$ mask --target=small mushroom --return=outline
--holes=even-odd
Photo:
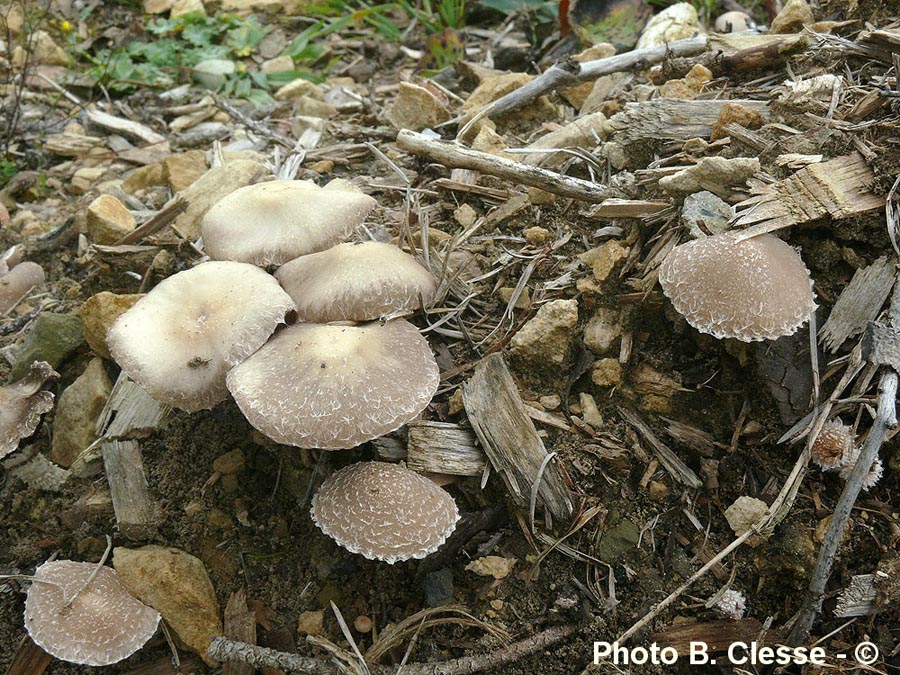
[[[824,471],[840,468],[854,453],[854,437],[850,428],[836,418],[825,423],[815,440],[811,449],[811,456],[814,462]]]
[[[869,471],[863,479],[861,487],[863,491],[867,492],[879,482],[883,475],[884,468],[881,458],[877,456],[874,459]],[[861,452],[860,448],[854,447],[849,456],[844,461],[840,469],[839,475],[845,482],[849,479],[859,459]]]
[[[303,256],[285,264],[274,275],[298,306],[298,320],[323,323],[342,320],[365,321],[375,319],[394,311],[415,311],[430,303],[436,290],[436,282],[433,276],[411,256],[389,243],[372,242],[341,244],[321,252]]]
[[[356,228],[376,205],[375,200],[340,180],[335,180],[322,189],[312,182],[296,180],[261,183],[240,188],[215,204],[205,215],[201,224],[204,243],[211,258],[215,260],[232,260],[258,265],[281,264],[300,256],[326,249],[340,242]]]
[[[40,265],[26,260],[17,264],[4,274],[0,275],[0,316],[4,315],[14,308],[31,290],[35,286],[43,282],[45,278],[44,272]]]
[[[303,448],[334,449],[350,448],[393,431],[416,417],[431,401],[439,382],[438,366],[427,342],[413,325],[403,320],[395,320],[382,324],[374,322],[357,326],[343,325],[297,324],[280,331],[261,349],[228,373],[227,386],[246,418],[256,429],[277,442]]]
[[[311,515],[317,526],[340,545],[369,559],[381,560],[391,564],[412,558],[423,558],[437,550],[455,528],[460,516],[453,498],[445,491],[423,476],[400,465],[381,462],[360,462],[346,467],[333,474],[324,482],[312,501]]]
[[[293,303],[271,275],[252,265],[234,262],[207,262],[165,279],[115,321],[107,334],[107,342],[114,360],[157,401],[192,412],[211,407],[227,398],[225,379],[226,372],[262,346],[288,312],[294,309]]]
[[[746,12],[740,11],[730,11],[722,14],[715,20],[715,31],[718,33],[740,33],[756,30],[756,23]]]
[[[33,641],[44,650],[55,657],[72,663],[99,666],[110,665],[128,657],[142,647],[156,631],[161,616],[155,610],[143,604],[128,593],[112,568],[89,563],[59,560],[45,563],[35,571],[33,583],[28,591],[25,606],[25,626]]]
[[[695,328],[718,338],[734,338],[746,342],[766,340],[792,334],[808,320],[815,308],[810,275],[801,258],[794,249],[773,235],[766,234],[739,241],[734,233],[723,233],[676,246],[659,267],[659,280],[663,291],[678,312]]]
[[[34,432],[43,414],[50,411],[53,406],[54,394],[43,389],[50,380],[58,378],[59,374],[53,370],[49,363],[42,361],[34,361],[31,366],[30,373],[14,383],[0,388],[0,458],[5,457],[16,449],[20,440],[29,436]]]

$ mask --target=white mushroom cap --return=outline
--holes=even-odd
[[[430,480],[400,465],[381,462],[360,462],[346,467],[333,474],[324,482],[312,501],[311,515],[317,526],[340,545],[369,559],[383,560],[391,564],[412,558],[423,558],[437,550],[455,529],[459,516],[454,499]]]
[[[303,448],[336,449],[350,448],[393,431],[416,417],[431,401],[439,382],[438,366],[427,342],[413,325],[403,320],[395,320],[384,324],[374,322],[358,326],[340,325],[297,324],[281,330],[267,344],[228,374],[227,386],[247,419],[256,429],[277,442]]]
[[[323,323],[341,320],[365,321],[375,319],[395,311],[414,311],[431,302],[437,287],[435,279],[416,259],[390,244],[371,241],[363,243],[345,243],[318,253],[302,256],[283,265],[274,275],[298,306],[298,320]]]
[[[48,363],[43,361],[35,361],[31,365],[29,374],[9,385],[0,388],[0,459],[17,449],[20,440],[31,435],[37,427],[42,415],[53,408],[54,394],[42,389],[48,381],[60,377]]]
[[[79,593],[69,609],[64,606],[74,596],[97,568],[96,564],[61,560],[48,562],[37,569],[35,579],[28,591],[25,606],[25,626],[33,641],[44,650],[55,657],[72,663],[100,666],[112,664],[128,657],[142,647],[156,631],[160,617],[159,613],[132,597],[120,582],[114,570],[103,565],[90,584]]]
[[[696,329],[719,338],[734,338],[747,342],[771,339],[792,334],[809,319],[815,308],[810,275],[801,258],[794,249],[775,236],[767,234],[740,241],[736,240],[734,233],[725,233],[689,242],[675,247],[659,267],[659,279],[663,291],[678,312]]]
[[[340,242],[364,221],[376,204],[374,199],[356,190],[343,181],[333,181],[322,189],[312,182],[299,180],[262,183],[243,187],[225,197],[208,210],[201,223],[204,244],[211,258],[219,260],[232,260],[260,265],[281,264],[297,257],[328,248]]]
[[[234,262],[207,262],[165,279],[115,321],[106,336],[110,351],[117,363],[157,401],[192,412],[211,407],[227,398],[225,379],[226,372],[262,346],[288,312],[294,309],[293,303],[271,275],[252,265]]]

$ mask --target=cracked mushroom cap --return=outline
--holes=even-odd
[[[28,591],[25,606],[25,626],[32,640],[45,651],[57,658],[73,663],[95,666],[109,665],[128,657],[142,647],[156,631],[161,615],[131,596],[120,582],[114,570],[103,565],[90,584],[79,593],[69,609],[64,606],[74,596],[97,568],[97,564],[60,560],[45,563],[36,570],[34,581]]]
[[[0,388],[0,459],[17,449],[20,440],[29,436],[35,431],[42,415],[53,408],[54,394],[44,389],[48,382],[59,377],[48,362],[36,361],[31,364],[29,374],[9,385]]]
[[[201,225],[204,243],[211,258],[215,260],[233,260],[261,266],[284,263],[297,257],[326,249],[339,243],[361,224],[376,205],[375,200],[338,179],[321,188],[311,181],[276,181],[245,186],[230,194],[215,204],[204,216]]]
[[[351,552],[392,564],[412,558],[423,558],[437,550],[454,530],[459,517],[455,502],[450,495],[427,478],[400,465],[381,462],[362,462],[345,467],[333,474],[326,480],[313,498],[311,512],[314,522],[322,531]]]
[[[343,320],[363,321],[375,319],[395,311],[415,311],[430,303],[437,287],[434,277],[413,257],[391,244],[370,241],[363,243],[344,243],[321,252],[303,256],[285,264],[274,275],[298,306],[298,320],[322,323]]]
[[[245,416],[254,427],[276,442],[299,447],[333,450],[351,448],[395,430],[416,417],[431,401],[439,382],[438,366],[426,340],[413,325],[403,320],[395,320],[382,324],[374,322],[356,326],[346,325],[297,324],[280,330],[265,346],[228,373],[227,386]]]
[[[815,307],[810,275],[798,253],[790,246],[775,236],[766,234],[738,241],[733,233],[725,233],[692,241],[675,247],[659,267],[659,280],[663,291],[678,312],[695,328],[718,338],[734,338],[747,342],[766,340],[792,334],[809,319]]]
[[[227,398],[225,379],[226,372],[262,346],[295,305],[272,276],[252,265],[234,262],[207,262],[165,279],[115,321],[106,337],[113,359],[158,402],[192,412],[211,407]]]

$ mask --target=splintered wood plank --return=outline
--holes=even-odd
[[[499,472],[517,506],[528,513],[532,488],[539,479],[538,498],[550,515],[563,521],[572,517],[573,505],[559,466],[551,460],[541,474],[541,468],[548,455],[543,443],[526,411],[514,381],[501,354],[494,354],[485,358],[476,366],[474,374],[462,387],[463,404],[470,422],[493,467]]]
[[[21,641],[6,672],[6,675],[41,675],[53,660],[53,657],[48,654],[35,644],[30,637],[26,635]]]
[[[96,429],[97,436],[110,440],[148,436],[159,426],[168,411],[166,407],[151,398],[144,389],[135,383],[123,371],[119,376],[99,417]]]
[[[829,352],[834,352],[849,338],[861,334],[869,322],[876,319],[893,286],[896,272],[896,263],[885,255],[865,268],[857,270],[849,284],[844,289],[819,333],[819,339]]]
[[[451,423],[418,421],[409,423],[406,461],[409,468],[416,471],[465,476],[481,476],[484,470],[486,461],[485,455],[475,444],[475,436],[472,431]]]
[[[838,220],[869,211],[884,208],[885,200],[869,191],[868,187],[874,180],[874,174],[859,153],[852,154],[808,166],[798,171],[788,178],[764,187],[761,191],[736,205],[735,210],[738,215],[734,224],[735,229],[746,228],[739,236],[740,240],[828,216]]]
[[[736,103],[759,112],[765,116],[769,113],[766,102],[750,100],[702,100],[654,99],[649,101],[626,104],[625,110],[616,114],[608,121],[611,132],[611,139],[625,145],[650,139],[666,141],[682,141],[692,138],[709,138],[714,124],[718,121],[723,106],[730,103]]]
[[[224,635],[229,638],[253,645],[257,643],[256,616],[247,606],[245,589],[241,589],[231,595],[224,611]],[[222,675],[254,675],[255,669],[247,664],[236,662],[226,662],[223,666]]]
[[[120,532],[127,538],[135,540],[145,540],[151,538],[156,531],[159,519],[159,508],[150,495],[139,446],[136,441],[112,441],[101,444],[101,449],[105,470],[116,519]]]

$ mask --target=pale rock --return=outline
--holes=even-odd
[[[457,389],[448,399],[448,411],[450,416],[454,416],[464,411],[464,406],[461,389]]]
[[[587,393],[581,392],[579,396],[581,411],[581,415],[584,422],[596,429],[603,425],[603,421],[595,400],[593,396]]]
[[[756,523],[768,513],[768,505],[761,500],[747,496],[740,496],[725,512],[725,517],[736,536],[740,536],[747,532]],[[754,546],[759,543],[759,538],[754,537],[748,542]]]
[[[726,125],[733,123],[738,124],[748,129],[757,129],[762,126],[764,120],[762,115],[759,111],[734,102],[729,102],[722,106],[716,122],[713,125],[710,137],[710,141],[715,141],[728,136],[728,132],[725,129]],[[827,89],[830,92],[832,88]]]
[[[318,85],[302,78],[298,78],[289,83],[284,85],[275,92],[274,96],[275,100],[284,101],[292,100],[304,96],[319,100],[322,100],[324,93]]]
[[[687,196],[684,201],[681,214],[681,224],[694,239],[705,237],[709,234],[718,234],[726,231],[728,222],[733,215],[733,209],[724,201],[709,191],[700,191]]]
[[[11,36],[16,37],[20,34],[25,24],[26,18],[24,11],[24,3],[13,2],[6,5],[4,11],[6,12],[5,16],[0,16],[0,28],[5,22],[5,27],[9,32]]]
[[[609,240],[596,249],[598,249],[597,254],[593,261],[592,266],[593,275],[597,282],[602,283],[606,281],[619,263],[627,258],[630,249],[616,240]]]
[[[293,114],[298,116],[311,117],[326,119],[330,118],[337,114],[337,108],[325,102],[312,97],[308,95],[302,95],[294,99],[293,108]]]
[[[546,395],[539,398],[539,402],[545,410],[551,411],[555,410],[559,408],[561,404],[561,397],[555,393],[550,395]]]
[[[707,190],[725,199],[733,193],[730,187],[744,185],[748,179],[760,170],[760,162],[758,158],[740,157],[730,159],[716,156],[703,158],[696,164],[660,179],[659,186],[670,194],[676,195],[687,194]]]
[[[298,622],[298,634],[302,636],[308,635],[315,636],[321,636],[324,632],[324,615],[322,611],[305,611],[300,614]]]
[[[548,242],[550,238],[550,231],[545,228],[538,226],[532,226],[524,230],[523,234],[527,242],[533,245],[542,245]]]
[[[543,305],[538,311],[511,339],[510,356],[523,363],[538,367],[552,368],[561,365],[566,359],[578,318],[578,304],[575,299],[569,300],[556,300]]]
[[[106,373],[101,359],[96,358],[91,360],[84,372],[68,387],[60,394],[53,425],[53,434],[50,459],[57,464],[65,468],[69,467],[78,455],[94,441],[96,423],[110,393],[112,385]]]
[[[618,359],[612,358],[605,358],[597,360],[593,365],[591,376],[593,382],[596,386],[605,388],[617,386],[621,383],[622,377],[622,367]]]
[[[264,62],[261,67],[262,71],[267,74],[289,72],[294,70],[294,63],[292,58],[286,55],[282,55]]]
[[[517,299],[514,308],[519,309],[525,309],[530,305],[531,301],[529,289],[525,287]],[[511,287],[500,287],[497,292],[505,306],[508,304],[512,298],[515,288]]]
[[[69,57],[65,50],[56,44],[50,34],[43,30],[38,29],[31,35],[31,52],[29,56],[21,46],[15,48],[12,57],[12,62],[15,67],[22,68],[25,64],[34,65],[38,64],[50,66],[67,66],[69,62]]]
[[[213,470],[218,473],[225,475],[235,474],[241,472],[246,467],[246,460],[243,452],[240,448],[236,448],[228,452],[218,456],[213,462]]]
[[[594,355],[602,355],[609,352],[621,334],[622,328],[617,310],[611,308],[601,307],[596,309],[593,315],[584,328],[583,339],[584,344]]]
[[[712,72],[707,68],[701,64],[696,64],[683,78],[670,80],[666,82],[659,87],[660,95],[665,98],[670,98],[686,100],[693,100],[701,93],[706,82],[712,80]]]
[[[506,152],[507,146],[500,135],[496,131],[492,124],[482,124],[472,143],[472,149],[508,159],[515,159],[514,155]]]
[[[163,166],[159,163],[149,164],[136,169],[129,173],[124,179],[122,183],[122,189],[127,193],[132,195],[139,191],[152,186],[164,185],[165,181],[163,174]]]
[[[612,141],[604,143],[601,149],[601,154],[610,164],[614,169],[619,170],[623,169],[628,164],[628,156],[624,145],[616,141]]]
[[[41,222],[39,217],[34,211],[27,209],[19,209],[11,218],[8,226],[11,231],[20,233],[28,229],[34,229],[34,225]]]
[[[800,32],[805,24],[810,24],[814,22],[814,18],[812,10],[805,0],[788,0],[784,7],[772,21],[769,32],[774,34],[795,33]]]
[[[647,48],[662,45],[669,42],[690,38],[703,33],[696,8],[688,2],[681,2],[668,7],[651,18],[645,27],[637,43],[637,49]]]
[[[186,210],[176,218],[174,224],[189,240],[196,240],[201,236],[200,221],[211,206],[230,193],[249,184],[252,179],[267,175],[267,170],[258,162],[251,160],[234,160],[209,170],[176,197],[185,200],[188,205]]]
[[[175,0],[172,4],[169,17],[174,18],[187,14],[200,13],[198,14],[206,15],[206,11],[202,0]]]
[[[215,591],[202,561],[179,549],[148,544],[140,549],[114,548],[113,565],[121,582],[129,592],[141,601],[158,611],[167,625],[186,648],[198,654],[210,665],[216,665],[206,657],[206,651],[212,638],[221,635],[223,630]]]
[[[574,61],[581,63],[608,58],[616,54],[616,50],[615,46],[607,42],[591,45],[573,57]]]
[[[612,74],[601,76],[594,81],[590,92],[580,107],[579,111],[581,116],[590,114],[599,111],[604,104],[614,97],[619,89],[624,86],[631,76],[629,73],[612,73]]]
[[[115,294],[107,291],[103,291],[90,297],[82,306],[80,312],[82,321],[85,340],[94,353],[106,359],[112,359],[106,340],[107,333],[113,322],[123,313],[130,309],[144,294]]]
[[[416,131],[420,131],[426,128],[432,128],[450,119],[450,113],[442,101],[433,93],[425,87],[408,82],[401,82],[397,96],[386,112],[385,117],[389,123],[397,129],[410,129]]]
[[[201,150],[191,150],[182,153],[171,155],[163,161],[162,170],[162,176],[175,194],[186,189],[208,171],[205,152]]]
[[[507,73],[487,78],[473,90],[469,97],[463,105],[463,112],[472,116],[490,103],[530,82],[534,76],[524,73]]]
[[[111,195],[104,194],[93,201],[86,210],[86,221],[87,233],[94,243],[108,245],[113,244],[134,229],[136,225],[134,217],[126,207],[117,199]]]
[[[22,227],[20,232],[21,236],[25,239],[42,235],[48,233],[55,228],[51,222],[38,219],[29,222]]]
[[[98,166],[94,167],[82,167],[75,171],[70,182],[70,191],[76,194],[83,194],[91,190],[94,184],[102,178],[106,171],[105,167]]]
[[[669,494],[669,489],[663,482],[652,480],[648,484],[648,495],[651,500],[655,502],[661,502],[666,500]]]
[[[144,13],[149,14],[161,14],[170,11],[174,4],[175,0],[144,0],[143,5]]]
[[[467,228],[473,225],[477,218],[477,214],[473,208],[468,204],[463,204],[453,211],[453,217],[462,227]]]
[[[528,145],[525,149],[532,150],[565,149],[580,148],[592,149],[604,140],[607,134],[607,118],[603,113],[597,112],[579,118],[568,124],[546,134],[536,141]],[[551,153],[545,152],[535,152],[526,155],[520,160],[528,164],[539,165],[549,168],[556,168],[572,156],[568,153],[562,152]]]
[[[480,576],[489,576],[499,580],[505,578],[509,575],[518,560],[514,558],[506,558],[499,556],[486,556],[472,561],[464,568],[468,571],[471,571]]]

